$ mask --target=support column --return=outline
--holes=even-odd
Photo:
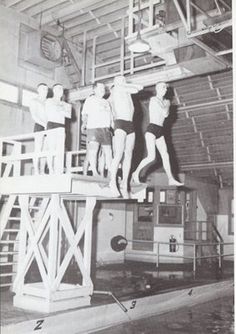
[[[32,218],[30,213],[28,195],[24,195],[20,196],[20,203],[22,214],[20,241],[21,248],[18,269],[13,288],[16,294],[14,298],[14,306],[26,309],[37,311],[52,312],[90,305],[91,296],[93,292],[93,284],[90,277],[91,265],[92,229],[93,213],[96,202],[96,197],[87,197],[84,217],[78,226],[76,231],[73,230],[72,223],[67,212],[63,199],[57,194],[52,194],[46,209],[39,217],[37,222]],[[70,266],[73,256],[78,267],[77,278],[78,282],[71,283],[65,275]],[[33,282],[25,282],[26,277],[32,262],[36,263],[40,274]],[[67,248],[62,255],[60,233],[64,233],[67,243]],[[81,250],[80,242],[84,235],[84,245]]]

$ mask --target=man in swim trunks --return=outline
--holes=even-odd
[[[35,123],[34,126],[34,132],[38,132],[46,130],[47,120],[45,109],[45,104],[48,92],[48,86],[44,83],[40,83],[37,87],[37,89],[38,95],[30,101],[30,103],[29,107],[31,115]],[[37,158],[37,157],[33,159],[34,171],[36,175],[41,174],[39,173],[44,173],[45,163],[45,159],[43,158]],[[44,143],[44,136],[39,134],[35,137],[35,152],[37,153],[41,151],[42,151]]]
[[[146,146],[147,150],[147,156],[141,161],[139,165],[135,171],[132,175],[132,179],[136,184],[140,183],[139,178],[139,174],[142,169],[150,163],[155,160],[156,156],[156,147],[160,153],[165,171],[167,175],[168,179],[169,185],[178,186],[182,186],[183,184],[174,179],[171,170],[168,151],[163,133],[163,124],[165,120],[169,114],[170,101],[164,98],[167,91],[167,84],[163,82],[158,82],[156,85],[156,95],[150,99],[149,108],[149,117],[150,123],[147,128],[145,135]]]
[[[122,170],[122,181],[120,187],[121,194],[125,198],[129,198],[128,189],[128,179],[130,171],[132,157],[135,141],[135,134],[133,124],[134,105],[130,94],[135,94],[144,88],[140,85],[130,83],[126,83],[125,76],[117,76],[114,80],[114,85],[111,90],[111,94],[110,98],[113,110],[114,118],[115,118],[114,125],[114,157],[112,161],[111,168],[111,177],[110,186],[113,196],[120,196],[119,190],[117,186],[117,173],[119,165],[123,157]]]
[[[58,83],[53,86],[53,97],[46,100],[45,107],[48,122],[47,123],[47,128],[48,130],[56,128],[65,128],[65,118],[71,118],[71,113],[72,105],[62,100],[64,92],[63,86]],[[54,151],[57,146],[57,139],[55,135],[49,133],[47,142],[49,147],[49,150]],[[52,173],[54,172],[53,157],[48,157],[48,164],[49,172]]]
[[[99,176],[97,169],[99,148],[103,150],[104,158],[105,162],[104,163],[107,168],[109,173],[112,159],[112,137],[111,128],[113,125],[113,117],[111,108],[109,102],[102,97],[105,95],[105,88],[104,84],[99,82],[94,84],[93,91],[94,89],[94,95],[89,96],[86,100],[83,107],[82,114],[82,130],[86,128],[87,130],[87,152],[84,167],[84,174],[87,174],[87,166],[89,163],[94,177],[95,176]]]

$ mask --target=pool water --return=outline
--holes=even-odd
[[[108,334],[188,334],[229,334],[234,333],[234,301],[233,297],[226,297],[189,307],[185,307],[175,311],[134,321],[130,321],[121,325],[95,332],[95,333]]]

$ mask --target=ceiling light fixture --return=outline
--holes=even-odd
[[[140,0],[138,2],[138,27],[137,36],[135,40],[130,43],[129,48],[130,51],[136,53],[144,53],[150,50],[150,46],[149,43],[141,38],[141,32],[140,34],[141,26],[141,13],[140,4]]]

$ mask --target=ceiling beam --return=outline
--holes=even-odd
[[[31,16],[32,17],[38,14],[41,14],[41,12],[43,17],[43,11],[54,8],[58,5],[62,3],[64,3],[66,7],[67,4],[68,6],[69,0],[48,0],[46,1],[41,2],[43,3],[38,3],[32,7],[24,11],[24,12],[27,16]]]
[[[83,9],[92,5],[99,1],[93,0],[74,0],[73,3],[74,4],[68,4],[68,6],[57,11],[58,10],[51,10],[48,14],[48,15],[43,16],[42,21],[42,25],[44,25],[54,22],[62,17]]]
[[[27,9],[36,5],[39,5],[40,3],[40,1],[34,0],[23,0],[25,1],[21,1],[14,6],[14,9],[20,12],[21,12]],[[42,0],[41,1],[42,3]]]
[[[120,19],[126,15],[126,8],[121,8],[121,9],[114,12],[110,14],[107,14],[103,16],[98,15],[100,24],[95,20],[90,18],[90,20],[81,24],[79,20],[75,23],[70,23],[65,25],[65,29],[68,35],[72,36],[82,31],[90,31],[95,30],[99,27],[103,25],[111,24],[119,19]],[[120,27],[121,29],[121,25],[120,23]]]
[[[111,3],[115,2],[117,0],[99,0],[85,8],[84,6],[83,10],[77,6],[81,5],[79,4],[74,2],[70,5],[65,8],[57,8],[57,10],[53,12],[53,17],[55,17],[60,20],[61,23],[80,17],[78,18],[83,19],[84,16],[88,17],[88,12],[96,9],[102,7],[106,6]],[[52,11],[46,11],[48,12],[44,12],[44,21],[51,17]],[[45,25],[51,25],[55,24],[55,18],[54,20],[47,22],[45,22]]]
[[[23,0],[5,0],[4,5],[4,6],[8,8],[9,7],[13,6],[22,1]],[[44,0],[40,0],[42,1]]]
[[[94,38],[96,36],[97,36],[101,35],[105,33],[112,32],[116,31],[116,32],[121,30],[121,19],[117,19],[119,20],[114,22],[110,25],[110,28],[107,24],[99,26],[97,29],[89,31],[87,31],[87,40]],[[82,38],[83,34],[83,30],[81,30],[76,32],[76,30],[72,35],[71,33],[67,33],[67,34],[69,37],[73,37],[81,35]]]
[[[79,24],[83,25],[91,21],[91,15],[99,19],[106,16],[107,15],[112,15],[115,11],[119,17],[121,15],[122,16],[126,14],[127,8],[127,0],[118,0],[120,1],[112,2],[112,1],[108,4],[106,6],[102,6],[95,9],[91,9],[91,7],[88,11],[87,9],[83,10],[83,13],[77,13],[77,14],[74,18],[70,18],[69,20],[65,18],[64,20],[63,17],[61,22],[65,23],[66,28],[71,28]],[[120,10],[124,12],[120,14],[118,13],[117,12]],[[111,18],[109,22],[112,22],[112,18]],[[86,28],[83,30],[87,30]]]

